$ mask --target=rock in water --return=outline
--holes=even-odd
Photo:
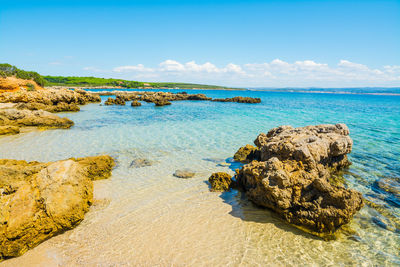
[[[214,173],[209,177],[209,181],[211,185],[211,190],[214,191],[228,191],[230,187],[231,187],[233,182],[231,177],[232,176],[227,173],[223,172],[216,172],[218,173]]]
[[[80,159],[76,160],[72,159],[49,163],[29,162],[14,160],[0,160],[0,260],[21,255],[31,248],[45,240],[64,231],[72,228],[82,221],[93,200],[93,180],[99,177],[108,178],[111,174],[111,169],[114,163],[110,156],[100,156]],[[108,165],[98,170],[94,170],[93,166],[103,166],[103,164]]]
[[[174,174],[172,174],[176,177],[181,178],[185,178],[185,179],[194,177],[195,176],[195,172],[192,171],[187,169],[182,169],[184,170],[176,170]]]
[[[167,101],[169,100],[163,99],[157,99],[152,102],[156,105],[154,106],[160,106],[171,105],[171,102]]]
[[[253,161],[251,160],[255,160],[259,159],[259,156],[260,152],[258,148],[254,146],[247,144],[247,145],[240,148],[239,149],[234,155],[234,160],[239,162],[246,163]]]
[[[141,106],[142,104],[136,100],[135,100],[131,102],[131,106],[134,107]]]
[[[273,129],[266,134],[260,134],[254,142],[260,150],[260,161],[254,161],[244,166],[238,173],[238,182],[243,188],[250,200],[257,204],[274,210],[289,222],[320,236],[327,236],[332,234],[341,226],[349,222],[353,216],[363,205],[363,198],[359,192],[347,189],[342,186],[333,185],[329,181],[332,173],[350,165],[346,155],[351,152],[352,143],[347,126],[342,124],[323,125],[295,128],[288,126],[283,126]]]

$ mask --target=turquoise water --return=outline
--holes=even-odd
[[[29,160],[48,161],[106,153],[116,157],[118,164],[110,180],[96,182],[95,195],[101,204],[93,207],[80,227],[47,241],[23,256],[5,264],[32,262],[33,257],[39,264],[55,262],[62,265],[115,265],[125,264],[154,265],[260,265],[264,264],[279,265],[400,265],[400,191],[386,192],[376,182],[385,179],[393,182],[393,189],[400,188],[400,96],[320,94],[243,91],[193,91],[189,93],[203,93],[214,98],[239,96],[261,97],[261,105],[201,101],[187,101],[173,102],[171,106],[159,107],[144,102],[142,107],[120,106],[101,106],[97,104],[82,105],[80,113],[62,113],[76,123],[70,130],[35,131],[0,138],[0,158],[13,158]],[[255,207],[236,191],[222,194],[209,192],[206,181],[211,173],[217,171],[233,172],[240,165],[231,162],[231,158],[239,147],[253,141],[259,133],[281,125],[301,126],[338,122],[348,124],[354,144],[350,158],[353,164],[345,174],[347,186],[361,191],[366,199],[376,204],[374,208],[367,205],[356,215],[350,226],[354,233],[341,236],[338,240],[328,242],[320,240],[289,226],[269,211]],[[197,173],[193,179],[183,180],[171,176],[175,170],[189,168]],[[141,168],[129,168],[130,162],[137,158],[146,158],[156,162],[153,166]]]

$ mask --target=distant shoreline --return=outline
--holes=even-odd
[[[71,86],[49,86],[44,88],[53,89],[81,89],[90,91],[95,90],[102,90],[100,89],[109,90],[113,90],[111,89],[120,90],[164,90],[200,90],[213,91],[217,90],[228,91],[247,91],[264,92],[287,93],[305,93],[322,94],[355,95],[364,95],[387,96],[400,96],[400,93],[382,92],[358,92],[336,91],[326,91],[320,90],[316,91],[306,90],[301,90],[279,89],[256,89],[234,88],[128,88],[116,86],[83,87]]]

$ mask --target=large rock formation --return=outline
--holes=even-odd
[[[40,110],[33,111],[29,110],[21,110],[13,108],[7,108],[5,109],[0,109],[0,126],[30,126],[48,128],[70,128],[74,123],[67,118],[62,118],[46,111]]]
[[[54,105],[48,105],[41,103],[31,102],[33,103],[20,103],[15,106],[15,108],[19,109],[38,110],[42,110],[54,113],[59,112],[75,112],[80,111],[80,109],[78,105],[74,103],[70,103],[60,102]]]
[[[48,163],[30,162],[14,160],[0,160],[0,260],[21,255],[31,248],[51,237],[72,228],[82,221],[93,200],[93,184],[92,180],[108,178],[111,174],[111,170],[114,165],[112,158],[108,156],[92,157],[66,160]]]
[[[335,125],[323,125],[294,128],[290,126],[283,126],[273,129],[266,134],[260,134],[254,142],[260,150],[260,161],[253,161],[242,168],[237,175],[238,182],[243,188],[250,200],[257,204],[274,210],[290,223],[297,225],[320,236],[327,236],[333,233],[341,226],[349,222],[354,214],[363,206],[363,199],[360,193],[332,182],[331,174],[350,165],[346,154],[351,153],[352,143],[347,126],[343,124]]]
[[[57,89],[45,89],[30,91],[24,89],[20,89],[20,90],[12,92],[5,92],[0,95],[0,103],[41,103],[47,105],[56,105],[59,103],[65,103],[70,104],[72,103],[80,105],[86,104],[90,102],[101,102],[100,96],[81,90]]]

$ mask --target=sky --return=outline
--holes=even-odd
[[[400,0],[395,1],[383,0],[378,1],[362,0],[333,1],[329,0],[309,1],[284,0],[278,1],[235,0],[193,1],[165,0],[113,1],[63,0],[41,1],[0,0],[0,62],[9,63],[23,69],[36,71],[43,75],[111,77],[143,81],[187,82],[242,87],[400,87]]]

